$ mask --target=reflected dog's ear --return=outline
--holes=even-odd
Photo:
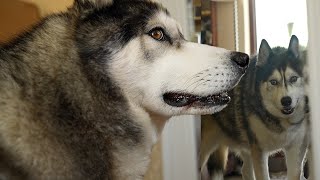
[[[272,50],[268,43],[264,38],[261,42],[258,54],[257,62],[257,66],[261,66],[267,63],[269,57],[272,53]]]
[[[299,42],[298,38],[294,35],[292,35],[290,41],[288,49],[296,58],[298,58],[300,53],[299,52]]]

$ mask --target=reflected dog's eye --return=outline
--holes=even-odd
[[[296,76],[292,76],[289,81],[291,82],[289,83],[295,83],[298,79],[298,77]]]
[[[278,85],[278,81],[274,79],[273,79],[269,81],[271,85],[276,86],[274,85]]]
[[[159,41],[163,41],[164,39],[164,33],[162,29],[160,28],[155,28],[151,30],[148,34],[154,39]]]

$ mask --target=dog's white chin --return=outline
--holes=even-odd
[[[224,109],[227,105],[227,104],[225,105],[220,105],[208,108],[205,107],[201,108],[190,108],[186,110],[181,110],[178,115],[185,115],[183,114],[190,115],[200,115],[213,114],[219,112]]]
[[[186,115],[200,115],[213,114],[219,112],[224,109],[227,105],[227,104],[225,105],[219,105],[211,107],[172,107],[170,106],[166,108],[159,108],[153,109],[155,113],[156,112],[164,116],[171,117],[171,116]],[[167,104],[166,106],[168,106]]]

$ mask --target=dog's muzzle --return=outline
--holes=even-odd
[[[281,111],[283,114],[288,115],[292,114],[294,111],[294,107],[291,107],[292,103],[292,98],[288,96],[286,96],[281,99],[281,103],[283,107],[283,109]]]

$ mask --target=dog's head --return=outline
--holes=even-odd
[[[212,113],[222,110],[231,99],[226,92],[232,89],[238,82],[244,73],[249,61],[247,54],[230,51],[220,48],[193,43],[186,41],[179,25],[170,15],[166,9],[157,3],[141,0],[120,0],[116,1],[90,0],[78,0],[74,7],[80,11],[81,17],[78,22],[77,33],[77,45],[82,59],[88,66],[92,67],[92,72],[98,71],[101,76],[106,76],[119,86],[127,99],[132,103],[159,114],[169,116],[183,114],[205,114]]]
[[[277,117],[287,118],[297,114],[298,113],[303,114],[303,108],[305,101],[304,91],[303,66],[303,61],[300,56],[299,49],[299,42],[297,37],[293,35],[291,38],[288,49],[284,48],[278,47],[271,49],[266,40],[262,40],[260,47],[259,52],[257,63],[257,79],[258,85],[262,99],[263,105],[269,112]]]

